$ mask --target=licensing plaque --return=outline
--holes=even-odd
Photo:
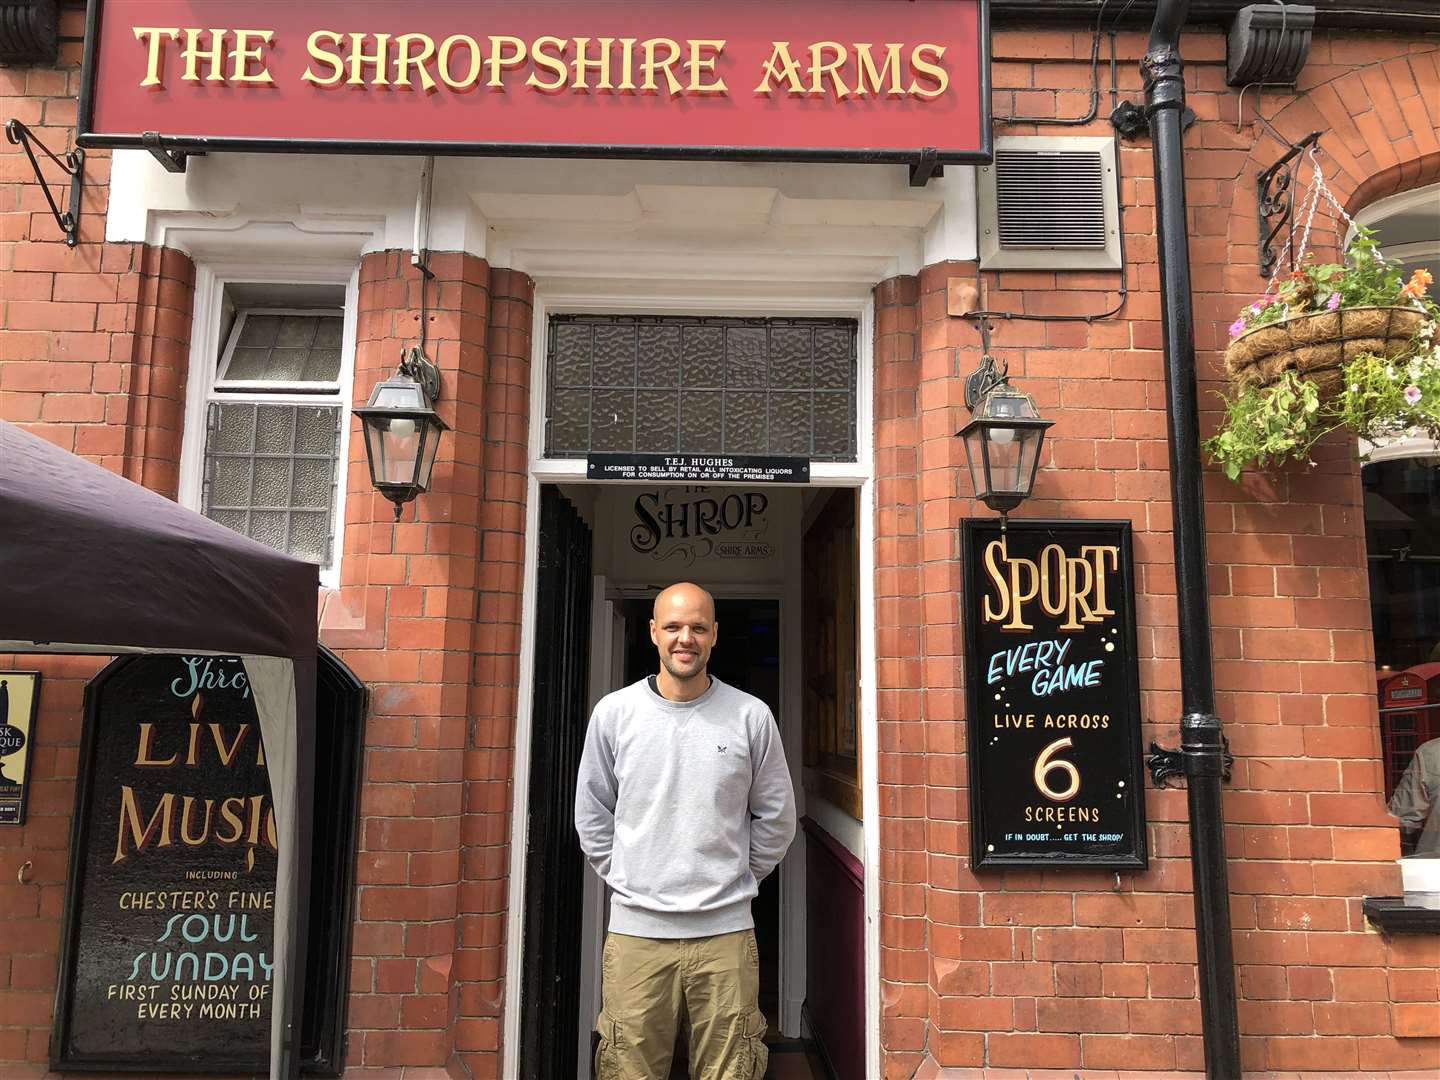
[[[277,834],[256,710],[243,665],[237,657],[147,656],[116,661],[92,682],[87,695],[52,1057],[53,1068],[197,1073],[261,1071],[269,1046],[274,960],[272,947]]]
[[[587,459],[587,479],[596,480],[653,482],[722,483],[754,484],[763,483],[808,483],[810,478],[809,458],[778,456],[741,455],[591,453]]]
[[[40,679],[39,672],[0,671],[0,825],[22,825],[25,820],[25,810]]]
[[[963,596],[970,766],[972,861],[974,868],[1043,865],[1120,868],[1147,866],[1130,524],[1125,522],[1000,521],[970,518],[962,522]]]

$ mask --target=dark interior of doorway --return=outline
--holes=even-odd
[[[778,600],[755,598],[719,598],[716,603],[717,639],[707,670],[723,682],[762,699],[779,720],[780,686],[780,636]],[[779,1015],[779,875],[777,871],[762,881],[759,894],[752,907],[760,959],[760,1007],[777,1030]],[[633,683],[658,671],[657,653],[648,633],[653,601],[642,599],[624,602],[626,634],[625,655],[625,684]],[[683,1056],[678,1052],[672,1076],[685,1077]]]

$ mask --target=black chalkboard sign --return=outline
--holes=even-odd
[[[972,862],[974,867],[1054,866],[1140,868],[1147,866],[1130,524],[1126,522],[1010,521],[1006,529],[994,518],[962,521],[963,597],[970,767]]]
[[[274,962],[272,947],[276,867],[276,831],[256,711],[241,660],[233,657],[147,656],[118,662],[92,685],[81,757],[63,959],[52,1058],[55,1068],[206,1072],[262,1071],[268,1058]]]

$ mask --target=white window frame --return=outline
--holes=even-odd
[[[308,387],[320,385],[327,395],[337,393],[329,384],[290,384],[282,393],[259,388],[280,384],[253,382],[230,384],[246,397],[216,391],[220,371],[228,364],[229,342],[220,342],[225,290],[230,285],[332,285],[344,289],[342,351],[337,400],[342,411],[337,456],[334,512],[330,566],[320,568],[320,586],[333,590],[340,586],[347,487],[355,357],[359,267],[355,261],[313,264],[279,270],[275,261],[260,263],[197,263],[178,495],[181,505],[202,512],[208,406],[212,400],[249,400],[263,395],[265,403],[315,405],[321,396]],[[267,311],[315,314],[318,309],[267,307]]]

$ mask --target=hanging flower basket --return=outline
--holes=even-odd
[[[1299,314],[1244,331],[1231,342],[1225,353],[1225,369],[1237,389],[1262,389],[1275,385],[1284,373],[1292,370],[1315,385],[1323,397],[1332,397],[1341,390],[1344,365],[1365,354],[1393,360],[1413,352],[1416,333],[1428,319],[1426,313],[1413,307],[1385,306],[1365,306]]]

